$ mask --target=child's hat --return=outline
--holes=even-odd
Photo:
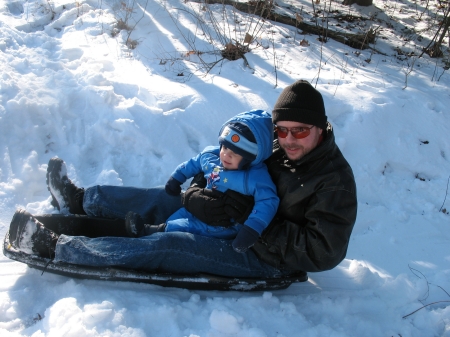
[[[219,137],[219,143],[230,149],[234,152],[240,155],[247,160],[247,163],[249,163],[254,160],[255,160],[258,153],[258,148],[255,137],[249,128],[245,125],[241,123],[237,122],[233,122],[228,124],[223,128],[222,132]]]

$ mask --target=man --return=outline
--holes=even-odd
[[[274,143],[274,151],[267,163],[272,178],[277,187],[280,203],[276,216],[264,234],[263,239],[254,245],[254,252],[263,261],[279,269],[300,270],[316,272],[333,268],[344,259],[357,212],[356,187],[352,171],[336,144],[331,124],[327,123],[323,101],[321,94],[305,81],[298,81],[292,85],[285,88],[278,99],[272,112],[273,122],[276,126],[278,138]]]
[[[232,277],[253,277],[270,278],[302,272],[316,272],[331,269],[340,263],[345,257],[357,210],[356,188],[352,170],[336,145],[332,127],[327,121],[322,95],[306,81],[298,81],[284,89],[276,103],[272,113],[277,138],[274,142],[273,154],[266,162],[273,180],[276,185],[280,203],[276,216],[252,248],[243,253],[234,252],[230,240],[223,240],[180,232],[158,233],[140,238],[107,237],[93,238],[57,235],[45,228],[26,212],[16,212],[10,227],[10,242],[19,250],[54,257],[55,261],[92,266],[115,266],[152,271],[186,274],[193,273],[207,273]],[[49,164],[47,178],[54,205],[64,212],[87,214],[91,216],[124,218],[127,211],[132,210],[154,225],[163,222],[175,210],[180,207],[180,198],[167,196],[162,189],[143,189],[108,186],[95,186],[84,190],[77,187],[68,179],[64,163],[59,159],[52,159]],[[211,225],[225,225],[230,218],[242,218],[249,205],[239,195],[214,192],[193,185],[183,196],[183,205],[198,218]]]

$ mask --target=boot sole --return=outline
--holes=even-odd
[[[9,232],[9,237],[11,245],[17,249],[26,253],[33,253],[30,247],[26,246],[27,247],[23,246],[23,240],[27,234],[30,238],[37,230],[37,224],[33,220],[33,216],[25,210],[18,210],[14,215],[10,225]],[[29,226],[29,222],[34,222]]]
[[[16,247],[18,239],[19,238],[20,238],[26,223],[31,217],[31,215],[27,212],[25,210],[21,209],[16,211],[11,221],[9,231],[9,239],[11,244]]]
[[[50,193],[52,197],[51,204],[59,210],[61,211],[68,208],[68,201],[64,199],[64,195],[60,193],[58,188],[54,188],[55,186],[54,181],[58,180],[62,182],[62,177],[60,177],[65,175],[61,173],[63,169],[64,161],[59,158],[51,158],[48,164],[47,170],[46,179],[47,188]],[[55,174],[58,174],[58,177],[55,177]],[[63,186],[60,187],[63,189]]]
[[[136,222],[136,220],[137,214],[131,211],[127,213],[125,219],[125,225],[128,236],[134,238],[138,237],[138,231],[135,224]]]

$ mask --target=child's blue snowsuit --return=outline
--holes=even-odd
[[[223,168],[219,158],[220,146],[210,146],[206,148],[197,156],[179,165],[172,174],[173,178],[183,183],[188,179],[203,171],[207,182],[207,188],[224,192],[229,189],[254,197],[255,205],[245,224],[260,234],[269,224],[276,213],[279,203],[275,185],[272,181],[264,162],[272,153],[273,127],[271,115],[263,110],[251,110],[237,115],[226,122],[220,130],[219,135],[227,124],[234,122],[245,124],[251,131],[255,137],[258,148],[256,159],[252,161],[249,168],[245,170],[227,170]],[[183,207],[169,217],[166,223],[166,232],[179,231],[226,239],[231,239],[235,237],[242,225],[237,223],[230,227],[210,226],[199,220]]]

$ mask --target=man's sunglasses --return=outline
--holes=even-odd
[[[285,127],[275,126],[275,130],[277,133],[278,137],[282,138],[286,138],[290,132],[294,138],[298,139],[302,139],[308,137],[312,128],[314,128],[314,125],[310,127],[301,127],[287,128]]]

